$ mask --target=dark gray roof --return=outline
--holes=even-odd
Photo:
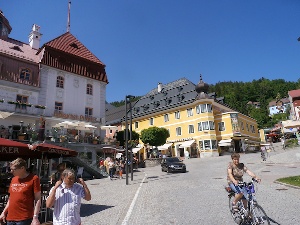
[[[162,89],[159,93],[157,87],[148,92],[148,93],[135,102],[132,102],[132,114],[133,118],[137,118],[143,116],[157,112],[166,110],[185,105],[197,100],[198,94],[195,90],[196,85],[187,79],[186,78],[182,78],[164,85],[162,85]],[[125,105],[115,108],[109,109],[106,113],[106,125],[113,125],[119,123],[124,120],[125,116]],[[224,103],[224,97],[216,98],[216,92],[205,94],[207,98],[211,98],[218,102],[222,104]]]
[[[194,101],[198,93],[195,90],[195,84],[185,78],[182,78],[175,81],[169,83],[165,85],[162,85],[162,89],[161,92],[158,92],[158,88],[155,88],[139,99],[133,107],[133,118],[142,116],[156,112],[161,111],[172,108],[187,104]]]
[[[108,109],[105,114],[106,124],[107,125],[115,125],[121,123],[121,122],[125,115],[125,105],[118,107],[112,107],[108,108]]]

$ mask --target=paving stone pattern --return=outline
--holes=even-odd
[[[194,225],[234,224],[229,212],[227,195],[224,189],[224,185],[226,185],[226,171],[227,165],[231,160],[229,155],[225,155],[220,157],[195,159],[188,159],[184,161],[187,165],[188,172],[170,174],[161,171],[159,166],[147,168],[143,168],[134,173],[134,181],[129,180],[130,185],[125,185],[125,179],[116,179],[112,181],[109,179],[102,179],[87,181],[92,194],[92,201],[83,203],[81,212],[83,224],[98,225],[121,225],[126,215],[132,201],[144,177],[146,178],[140,189],[139,194],[128,221],[122,225]],[[274,180],[282,177],[300,175],[300,148],[282,150],[280,145],[275,145],[275,152],[270,152],[267,161],[263,162],[260,157],[260,153],[253,153],[241,154],[241,161],[251,170],[262,178],[262,182],[257,187],[257,198],[258,202],[264,209],[272,221],[271,224],[292,225],[300,224],[300,218],[299,214],[300,204],[300,189],[296,189],[275,183]],[[246,180],[251,180],[245,174]]]

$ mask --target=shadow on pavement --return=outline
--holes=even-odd
[[[80,212],[81,217],[86,217],[94,214],[107,209],[110,208],[115,207],[113,206],[102,205],[88,204],[82,204],[81,207],[81,214]]]

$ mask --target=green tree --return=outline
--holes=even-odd
[[[156,147],[165,144],[167,139],[170,135],[169,136],[169,132],[167,129],[163,128],[155,127],[156,126],[145,129],[143,131],[142,129],[140,138],[141,140],[144,144],[148,144]]]
[[[120,146],[125,146],[125,130],[121,130],[123,131],[118,131],[116,134],[116,139],[120,144]],[[133,143],[138,143],[139,139],[139,134],[137,132],[133,131],[132,132],[132,139],[131,137],[132,143],[131,143],[128,144],[132,147],[135,147],[132,145],[134,145]],[[128,130],[127,129],[128,133],[128,141],[130,137],[130,131]]]

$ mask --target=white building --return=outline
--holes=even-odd
[[[98,128],[86,129],[79,135],[89,134],[100,135],[100,126],[105,124],[105,110],[106,88],[108,81],[105,70],[105,65],[94,55],[78,40],[70,33],[68,32],[46,43],[40,47],[41,34],[39,26],[33,25],[32,29],[29,35],[29,43],[24,43],[10,38],[9,35],[11,28],[8,21],[1,11],[0,28],[0,112],[6,116],[11,115],[5,119],[0,120],[0,136],[16,139],[20,133],[24,132],[45,130],[45,136],[53,136],[53,127],[63,122],[68,121],[78,125]]]

